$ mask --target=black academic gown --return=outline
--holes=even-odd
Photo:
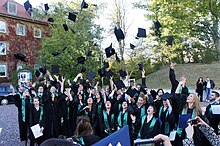
[[[22,99],[20,95],[19,97],[19,94],[18,94],[14,95],[13,97],[15,104],[15,105],[18,109],[18,121],[19,125],[20,139],[22,141],[27,141],[28,139],[28,132],[29,118],[30,102],[29,97],[26,97],[26,99]],[[25,117],[23,120],[22,111],[22,100],[24,101],[24,105],[23,107],[25,110],[25,116],[23,117]],[[20,93],[21,96],[23,94],[21,93]]]
[[[88,135],[88,136],[74,137],[72,137],[73,141],[76,142],[81,145],[86,146],[90,146],[96,143],[101,140],[101,138],[95,135]]]
[[[44,120],[45,118],[44,123],[45,121],[44,135],[45,139],[53,138],[57,138],[60,133],[61,119],[61,115],[62,117],[61,111],[59,106],[58,101],[53,101],[51,100],[51,96],[49,93],[49,99],[45,101],[44,106]],[[57,98],[56,96],[55,98]]]
[[[43,108],[44,107],[40,106],[39,109],[38,111],[33,105],[30,108],[29,126],[30,125],[29,127],[31,127],[37,124],[41,125],[40,126],[40,127],[44,127],[44,123]],[[40,137],[36,139],[35,138],[32,131],[31,130],[32,129],[28,129],[30,130],[29,134],[30,134],[29,136],[31,143],[30,141],[30,146],[34,146],[34,143],[40,144],[43,141],[43,137]]]
[[[115,123],[116,121],[116,117],[115,115],[111,110],[109,114],[107,114],[106,110],[103,110],[101,116],[100,114],[100,119],[99,124],[100,122],[101,137],[103,138],[113,133],[116,129],[117,128]],[[107,134],[105,131],[105,130],[108,132]]]

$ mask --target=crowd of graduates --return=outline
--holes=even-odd
[[[146,139],[159,137],[165,141],[172,131],[175,130],[177,134],[175,140],[171,142],[174,145],[186,145],[189,143],[195,143],[187,145],[193,145],[199,146],[204,145],[214,145],[208,137],[201,129],[203,124],[211,129],[209,131],[214,129],[213,133],[208,135],[218,134],[218,128],[220,116],[212,113],[211,105],[219,105],[219,93],[213,90],[209,97],[210,102],[203,114],[199,104],[199,99],[197,95],[190,92],[187,86],[187,77],[181,76],[179,82],[176,78],[174,70],[174,64],[170,64],[169,77],[172,87],[170,93],[164,93],[164,89],[150,90],[146,87],[145,71],[141,69],[142,79],[142,84],[134,85],[126,88],[123,83],[127,79],[122,77],[120,81],[115,82],[112,75],[109,79],[109,85],[104,88],[99,89],[99,83],[93,84],[87,80],[85,82],[83,73],[79,73],[73,81],[66,79],[62,76],[51,75],[47,70],[42,80],[33,84],[29,83],[25,87],[21,85],[16,86],[18,92],[13,92],[14,101],[18,109],[18,118],[21,141],[25,141],[23,145],[27,145],[28,138],[31,146],[39,145],[44,141],[48,139],[61,137],[65,139],[70,139],[82,145],[91,145],[100,140],[110,135],[124,126],[129,125],[130,140],[132,144],[135,139]],[[190,119],[197,119],[197,125],[192,126],[194,133],[191,137],[187,129],[179,127],[179,114],[190,114]],[[30,127],[38,124],[40,125],[43,136],[35,139]],[[160,82],[157,86],[160,87]],[[198,123],[203,123],[200,126]]]

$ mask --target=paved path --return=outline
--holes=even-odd
[[[20,146],[24,145],[20,142],[19,135],[18,123],[17,116],[17,109],[14,104],[10,104],[12,105],[0,106],[0,128],[2,128],[2,132],[0,134],[0,146]],[[203,110],[204,110],[208,103],[204,102],[201,102],[200,104]]]

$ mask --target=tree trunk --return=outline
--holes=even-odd
[[[218,57],[217,55],[219,61],[220,59],[220,33],[219,35],[220,31],[219,24],[220,23],[219,19],[216,19],[213,24],[213,36],[215,48],[217,52]]]

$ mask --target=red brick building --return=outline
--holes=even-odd
[[[0,0],[0,82],[10,80],[11,76],[11,73],[19,68],[26,67],[24,66],[33,68],[39,64],[36,61],[39,49],[41,48],[40,42],[42,37],[47,36],[49,27],[47,21],[38,19],[34,19],[33,12],[29,10],[27,12],[23,5],[18,3],[13,0]],[[15,59],[14,54],[16,53],[21,53],[25,55],[27,62],[23,62],[19,60]]]

